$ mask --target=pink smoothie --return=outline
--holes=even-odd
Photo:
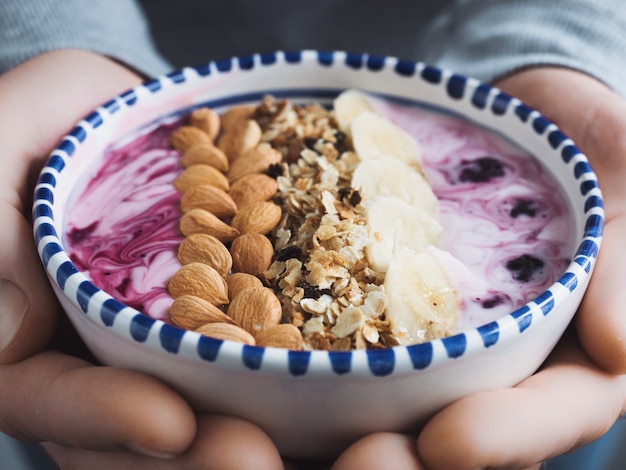
[[[500,317],[523,305],[552,284],[565,269],[574,250],[569,208],[556,183],[543,172],[539,163],[524,151],[493,134],[462,120],[416,107],[377,102],[378,109],[414,136],[422,148],[424,169],[441,204],[440,219],[445,231],[440,243],[440,258],[463,299],[460,328],[476,326]],[[95,170],[87,184],[69,207],[65,237],[71,258],[80,270],[84,270],[97,285],[121,301],[156,318],[166,320],[171,301],[165,285],[180,266],[175,252],[182,238],[178,231],[180,195],[171,185],[179,172],[179,153],[168,148],[167,137],[177,123],[169,123],[109,150],[104,158],[105,164]]]

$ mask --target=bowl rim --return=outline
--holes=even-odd
[[[34,192],[33,213],[33,232],[39,255],[54,287],[65,294],[75,289],[71,302],[96,323],[117,335],[172,353],[230,367],[286,373],[292,376],[319,374],[341,376],[349,373],[377,377],[431,368],[437,364],[484,351],[514,336],[524,335],[536,328],[558,304],[587,282],[593,270],[601,242],[604,224],[603,199],[597,180],[586,157],[557,126],[531,107],[493,87],[470,77],[417,61],[409,61],[390,56],[379,56],[341,51],[302,50],[291,52],[284,51],[231,58],[183,68],[146,81],[114,97],[88,114],[69,131],[50,154],[41,172]],[[466,102],[499,116],[516,115],[520,124],[531,127],[555,152],[559,152],[563,163],[572,168],[574,176],[581,185],[581,196],[585,197],[585,233],[576,237],[577,249],[564,273],[540,295],[514,311],[489,323],[447,337],[413,345],[371,350],[329,351],[293,351],[279,348],[243,345],[232,341],[209,338],[150,317],[118,301],[95,285],[74,264],[64,250],[64,243],[55,226],[53,205],[57,176],[62,173],[65,159],[69,159],[91,134],[106,125],[109,116],[135,109],[148,97],[192,80],[210,80],[235,69],[253,73],[257,67],[290,66],[304,64],[313,67],[344,66],[375,74],[384,68],[421,83],[445,88],[451,100]],[[158,341],[147,341],[149,336],[158,337]]]

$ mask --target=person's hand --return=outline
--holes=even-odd
[[[389,433],[380,433],[365,437],[346,450],[333,466],[333,470],[393,468],[399,470],[418,469],[537,468],[539,463],[582,446],[602,436],[626,410],[626,375],[626,337],[626,324],[623,313],[626,303],[626,252],[622,245],[626,235],[626,101],[593,78],[572,70],[550,67],[540,67],[519,72],[496,83],[498,87],[540,111],[567,133],[589,158],[598,176],[605,200],[606,220],[605,232],[598,262],[587,293],[570,329],[541,369],[516,387],[471,395],[452,404],[435,415],[415,437]]]
[[[40,442],[62,469],[174,469],[187,468],[280,469],[282,465],[277,451],[267,436],[255,426],[234,418],[208,415],[196,416],[186,402],[171,389],[154,379],[136,372],[92,365],[85,350],[70,350],[75,337],[60,310],[35,249],[29,218],[33,183],[45,158],[59,138],[94,107],[141,81],[140,77],[116,62],[86,51],[62,50],[40,55],[0,77],[0,142],[2,165],[0,176],[0,217],[4,222],[0,242],[0,431],[22,440]]]

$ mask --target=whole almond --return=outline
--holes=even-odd
[[[255,339],[250,333],[235,325],[227,323],[208,323],[199,327],[195,331],[205,336],[217,339],[234,341],[253,346],[255,345]]]
[[[269,144],[264,143],[243,153],[240,158],[231,161],[229,169],[227,173],[228,180],[232,183],[244,176],[249,174],[266,172],[271,165],[277,164],[282,161],[282,154],[277,150],[271,147]]]
[[[232,268],[234,272],[246,273],[255,276],[261,275],[268,270],[273,260],[274,250],[272,243],[265,235],[254,233],[243,234],[233,240],[230,250],[230,254],[232,258]]]
[[[230,271],[232,267],[232,258],[224,243],[211,235],[205,234],[193,234],[184,238],[180,244],[178,250],[178,259],[184,265],[196,262],[206,264],[216,269],[221,276],[225,277]]]
[[[188,236],[195,233],[204,233],[213,236],[223,242],[228,242],[240,235],[240,232],[206,210],[197,208],[199,209],[190,209],[181,216],[179,223],[179,229],[183,236]]]
[[[197,127],[206,132],[213,142],[219,133],[221,124],[220,122],[220,118],[217,112],[210,108],[206,107],[195,109],[189,116],[189,122],[192,126]]]
[[[211,323],[218,322],[235,324],[233,320],[221,310],[209,302],[199,297],[191,295],[182,295],[174,300],[170,308],[169,313],[170,319],[174,325],[187,330],[193,330],[207,323]]]
[[[304,341],[300,330],[295,326],[289,323],[285,323],[269,327],[257,333],[255,337],[258,346],[283,348],[293,350],[302,350],[304,346]]]
[[[182,213],[194,208],[203,209],[213,214],[220,219],[232,217],[237,213],[237,207],[229,194],[220,189],[210,185],[193,186],[183,193],[180,202]]]
[[[224,279],[217,270],[212,267],[202,263],[195,262],[183,266],[173,275],[168,284],[168,293],[175,299],[183,295],[193,295],[201,298],[217,306],[223,305],[229,303],[227,286]]]
[[[248,151],[256,147],[260,142],[262,135],[262,131],[258,123],[251,119],[245,119],[238,122],[231,128],[227,128],[223,120],[223,131],[217,142],[217,146],[225,153],[229,160],[229,162],[233,162],[237,160]]]
[[[212,166],[204,164],[195,164],[187,167],[174,181],[174,186],[179,192],[183,193],[193,186],[206,185],[213,186],[226,192],[229,191],[229,184],[228,180],[224,174]]]
[[[211,144],[198,144],[190,147],[183,153],[180,160],[180,164],[184,167],[188,167],[197,164],[204,164],[209,165],[224,173],[228,171],[229,165],[228,159],[223,151]]]
[[[238,295],[233,298],[228,308],[227,313],[237,324],[254,336],[260,331],[271,326],[277,325],[281,321],[282,315],[282,308],[279,300],[271,289],[263,287],[255,287],[242,290]]]
[[[229,193],[239,209],[252,203],[266,201],[273,197],[276,193],[278,189],[278,185],[276,180],[265,174],[261,173],[253,173],[242,177],[233,183],[229,190]]]
[[[239,293],[243,290],[248,288],[257,287],[263,287],[263,285],[259,278],[247,273],[241,272],[235,272],[226,278],[229,299],[231,300]]]
[[[271,202],[257,202],[245,206],[234,216],[231,222],[231,226],[237,229],[241,234],[250,233],[254,233],[267,234],[277,226],[282,216],[282,211],[279,206]]]
[[[203,144],[212,144],[210,137],[202,130],[196,127],[187,125],[185,126],[181,126],[172,132],[169,138],[169,144],[175,149],[184,152],[194,145]]]
[[[242,105],[231,106],[229,109],[222,113],[220,118],[223,131],[226,132],[230,132],[237,129],[246,121],[252,119],[257,106],[254,104],[246,104]]]

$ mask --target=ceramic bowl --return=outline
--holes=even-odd
[[[595,175],[577,146],[550,121],[518,100],[473,79],[421,63],[342,52],[301,51],[250,56],[189,67],[149,81],[110,100],[80,121],[51,154],[36,186],[34,209],[34,235],[41,259],[62,306],[89,348],[103,364],[139,370],[157,377],[181,392],[197,409],[235,414],[260,425],[272,438],[284,454],[295,456],[332,455],[359,437],[375,431],[404,431],[414,429],[436,411],[467,394],[514,385],[534,372],[546,358],[572,318],[587,287],[599,249],[603,227],[602,199]],[[575,246],[569,265],[555,283],[528,304],[496,320],[450,337],[411,346],[347,352],[301,351],[247,346],[234,342],[216,340],[157,321],[127,306],[93,284],[67,256],[63,232],[67,201],[86,167],[111,144],[161,117],[179,114],[204,104],[216,107],[257,100],[267,93],[298,99],[329,100],[345,88],[358,88],[386,96],[395,96],[448,112],[497,132],[534,154],[558,181],[573,209]]]

